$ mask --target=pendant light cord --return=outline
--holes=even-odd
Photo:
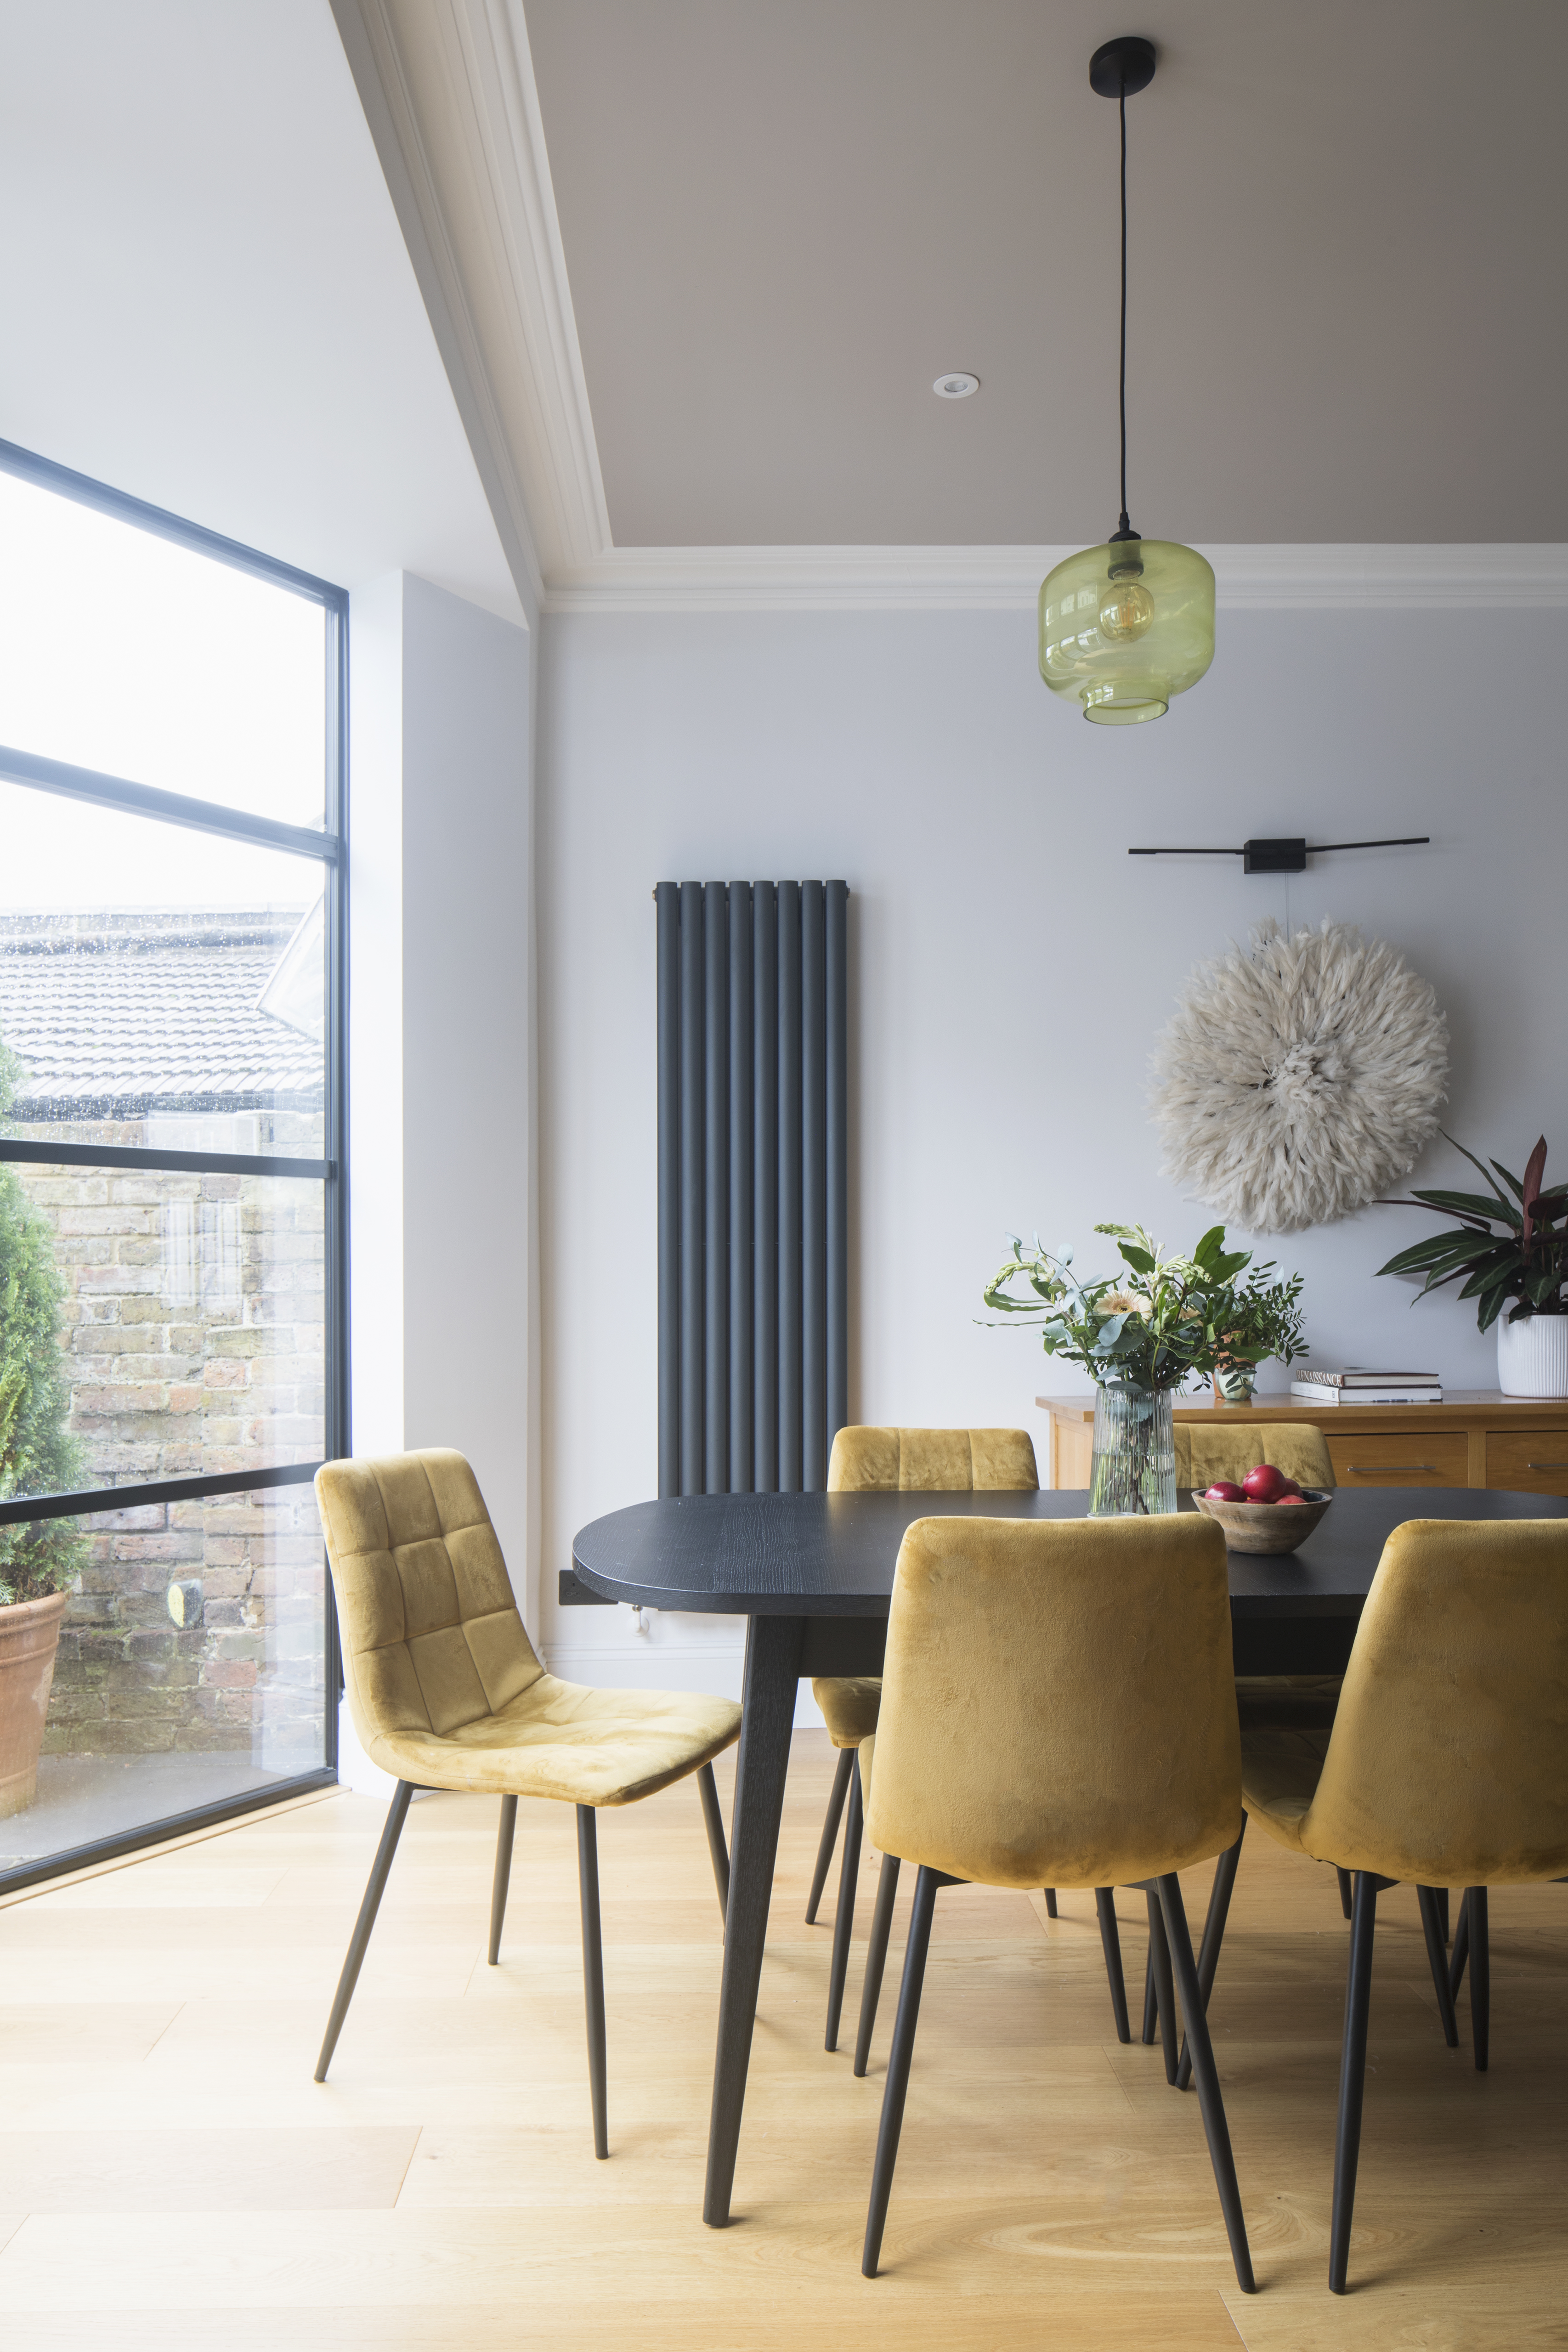
[[[1120,531],[1128,533],[1126,392],[1127,302],[1128,270],[1126,89],[1124,78],[1120,90],[1121,156],[1121,340],[1119,389],[1121,446],[1121,503]]]

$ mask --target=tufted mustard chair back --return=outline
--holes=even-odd
[[[1568,1874],[1568,1521],[1474,1522],[1411,1520],[1390,1536],[1363,1610],[1320,1780],[1300,1827],[1305,1851],[1346,1868],[1440,1887],[1531,1883]]]
[[[1036,1457],[1028,1433],[1014,1429],[913,1429],[864,1425],[841,1428],[834,1439],[827,1476],[828,1492],[910,1491],[1023,1491],[1039,1487]]]
[[[387,1458],[333,1462],[317,1473],[316,1489],[337,1602],[347,1694],[360,1742],[374,1758],[379,1741],[434,1734],[444,1738],[497,1713],[531,1686],[544,1673],[519,1615],[502,1555],[472,1470],[457,1451],[430,1450]]]
[[[1336,1482],[1324,1433],[1310,1423],[1223,1423],[1211,1427],[1178,1423],[1173,1426],[1177,1489],[1201,1488],[1220,1478],[1239,1483],[1247,1470],[1262,1463],[1269,1463],[1303,1486],[1332,1490]]]
[[[903,1536],[891,1601],[867,1829],[882,1852],[970,1880],[1017,1888],[1111,1886],[1165,1873],[1217,1854],[1236,1842],[1242,1826],[1239,1746],[1225,1540],[1214,1521],[1188,1513],[1134,1520],[1053,1522],[938,1517],[915,1521]]]

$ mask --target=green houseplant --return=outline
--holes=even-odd
[[[1458,1281],[1459,1299],[1475,1299],[1479,1331],[1498,1328],[1500,1385],[1506,1394],[1543,1397],[1568,1394],[1568,1183],[1542,1188],[1548,1146],[1541,1137],[1519,1178],[1494,1160],[1489,1166],[1447,1135],[1444,1136],[1484,1177],[1487,1193],[1426,1188],[1381,1204],[1426,1207],[1453,1220],[1447,1228],[1395,1255],[1377,1274],[1423,1276],[1419,1297]]]
[[[1009,1234],[1010,1255],[984,1292],[984,1304],[1008,1317],[1025,1316],[1039,1328],[1046,1352],[1079,1365],[1096,1382],[1096,1417],[1090,1510],[1096,1517],[1172,1510],[1175,1506],[1172,1397],[1188,1378],[1255,1364],[1275,1354],[1287,1363],[1306,1353],[1299,1306],[1302,1277],[1273,1282],[1274,1263],[1253,1265],[1251,1252],[1226,1251],[1224,1226],[1211,1227],[1188,1255],[1162,1256],[1160,1246],[1142,1227],[1106,1223],[1094,1229],[1115,1239],[1126,1271],[1087,1282],[1075,1276],[1071,1248],[1050,1252]]]
[[[79,1479],[79,1451],[67,1429],[70,1389],[57,1340],[61,1283],[47,1223],[33,1209],[13,1168],[0,1163],[0,1499],[68,1488]],[[78,1574],[88,1546],[71,1521],[59,1519],[0,1526],[0,1818],[20,1811],[32,1801],[66,1589]],[[0,1042],[0,1121],[11,1106],[17,1070],[14,1055]]]

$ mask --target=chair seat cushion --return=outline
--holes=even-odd
[[[1304,1851],[1300,1828],[1317,1789],[1331,1738],[1328,1729],[1296,1728],[1278,1725],[1259,1729],[1243,1728],[1241,1744],[1243,1803],[1247,1813],[1280,1843],[1294,1851]]]
[[[1343,1679],[1337,1675],[1237,1675],[1236,1684],[1239,1720],[1243,1733],[1275,1727],[1306,1730],[1329,1730],[1332,1726]]]
[[[679,1692],[605,1689],[575,1685],[545,1673],[503,1707],[443,1736],[414,1729],[380,1733],[367,1745],[372,1759],[384,1769],[426,1787],[543,1798],[598,1807],[632,1804],[696,1770],[737,1740],[742,1708],[724,1698]]]
[[[816,1677],[812,1685],[814,1699],[823,1715],[833,1744],[839,1748],[858,1748],[878,1727],[881,1685],[880,1677]]]

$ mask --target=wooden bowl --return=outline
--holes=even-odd
[[[1321,1522],[1332,1500],[1331,1492],[1303,1488],[1304,1504],[1283,1506],[1209,1498],[1197,1489],[1192,1496],[1198,1510],[1213,1518],[1222,1527],[1228,1549],[1238,1553],[1277,1556],[1295,1551]]]

